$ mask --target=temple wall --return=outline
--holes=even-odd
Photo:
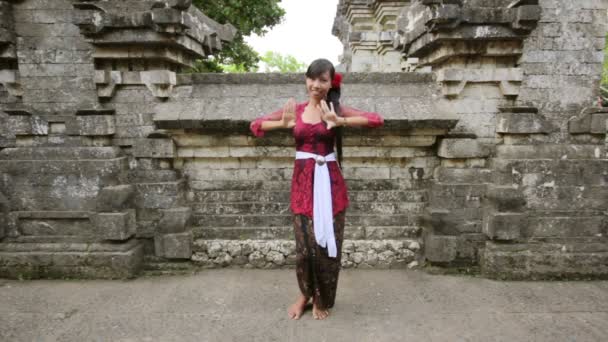
[[[262,138],[254,138],[249,130],[249,122],[261,115],[277,110],[292,96],[298,101],[306,100],[303,74],[271,75],[213,75],[193,74],[180,76],[171,96],[166,100],[153,106],[153,119],[158,129],[151,139],[134,137],[133,147],[128,149],[135,166],[134,173],[141,175],[152,172],[179,173],[184,181],[183,206],[191,209],[190,229],[193,241],[193,260],[204,268],[233,264],[249,267],[291,267],[294,261],[291,220],[289,209],[289,193],[295,148],[293,138],[284,132],[269,132]],[[439,161],[434,148],[438,136],[445,135],[456,120],[435,118],[430,100],[439,90],[430,74],[348,74],[344,82],[343,105],[383,113],[387,126],[381,130],[358,129],[346,130],[344,140],[344,174],[351,190],[352,203],[347,222],[346,239],[352,251],[344,255],[344,267],[402,267],[420,259],[420,216],[424,209],[429,181]],[[173,191],[166,187],[153,194],[138,183],[138,196],[150,200],[138,203],[138,238],[152,238],[158,233],[167,193]],[[119,105],[127,99],[136,107],[154,102],[138,96],[134,88],[116,89],[116,97],[107,105]],[[242,249],[248,239],[255,243],[246,256],[229,252]],[[164,147],[162,154],[154,155],[161,143]],[[374,253],[369,253],[371,243],[375,246]],[[377,254],[384,252],[383,260],[379,260]]]
[[[217,267],[277,268],[293,267],[295,259],[289,203],[289,191],[294,153],[292,136],[275,131],[262,138],[252,137],[248,123],[260,115],[279,109],[290,96],[305,101],[304,74],[184,74],[198,59],[215,53],[234,37],[234,27],[212,21],[186,1],[83,1],[0,0],[0,275],[10,277],[131,277],[141,273],[170,273]],[[597,105],[607,21],[607,2],[600,0],[479,1],[397,1],[343,0],[338,6],[334,32],[345,45],[341,68],[345,70],[342,104],[383,114],[386,126],[376,129],[345,129],[343,171],[350,191],[351,207],[347,211],[343,266],[358,268],[395,268],[432,266],[481,272],[484,276],[509,279],[606,277],[608,261],[608,182],[607,109]]]

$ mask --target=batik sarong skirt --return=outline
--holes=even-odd
[[[334,258],[328,256],[327,248],[320,247],[315,240],[314,228],[312,219],[304,215],[297,214],[293,216],[296,245],[296,271],[299,288],[304,296],[311,298],[318,308],[325,309],[333,307],[335,300],[339,273],[341,265],[341,252],[344,234],[345,212],[342,211],[334,216],[334,231],[336,242],[337,252],[337,256]]]

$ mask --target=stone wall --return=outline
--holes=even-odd
[[[479,259],[483,274],[493,277],[520,278],[572,277],[605,274],[606,246],[606,190],[605,109],[596,107],[606,31],[606,3],[601,1],[568,2],[564,1],[513,2],[461,1],[445,4],[435,1],[419,1],[405,7],[398,21],[398,33],[394,44],[409,58],[416,58],[414,68],[431,69],[442,86],[444,97],[436,104],[441,109],[458,113],[459,123],[453,133],[462,133],[463,137],[445,139],[440,143],[438,153],[443,159],[431,189],[426,244],[428,260],[439,264],[469,265]]]
[[[289,204],[289,190],[294,152],[292,138],[284,132],[271,132],[263,138],[253,138],[248,128],[250,120],[281,107],[289,97],[306,100],[303,74],[184,74],[194,60],[218,51],[234,35],[234,27],[213,22],[187,1],[96,1],[0,0],[0,275],[12,277],[132,277],[140,272],[235,266],[259,268],[294,267],[294,246]],[[500,278],[604,277],[608,274],[607,165],[607,109],[596,107],[606,29],[607,2],[600,0],[481,1],[475,0],[357,1],[340,1],[334,31],[345,45],[342,67],[350,72],[344,76],[343,104],[383,114],[386,123],[382,129],[345,129],[343,170],[351,196],[342,261],[344,267],[400,268],[420,265],[480,269],[484,276]]]
[[[131,173],[129,154],[134,139],[148,136],[154,129],[151,113],[142,107],[108,106],[106,102],[116,87],[136,85],[137,91],[151,93],[150,101],[159,101],[175,82],[176,72],[191,65],[193,60],[215,52],[234,34],[234,27],[215,23],[193,8],[190,1],[106,1],[102,2],[38,0],[10,1],[0,0],[0,141],[0,275],[14,277],[126,277],[136,275],[141,269],[145,245],[135,235],[139,215],[137,203],[146,203],[146,198],[135,197],[141,187],[154,191],[154,181],[163,176],[162,171],[141,175]],[[177,193],[167,206],[167,219],[182,208],[170,206],[177,203]],[[133,176],[140,180],[134,185]],[[156,161],[149,159],[152,166]]]
[[[280,132],[269,133],[263,138],[254,138],[249,131],[249,121],[282,107],[289,97],[306,100],[303,74],[271,75],[180,75],[173,93],[167,100],[154,106],[155,138],[138,140],[132,151],[136,170],[150,168],[145,156],[164,161],[164,166],[158,163],[157,172],[175,170],[186,180],[183,206],[191,209],[191,217],[187,222],[187,232],[180,232],[180,241],[163,252],[165,256],[176,255],[193,238],[193,262],[204,267],[239,265],[246,267],[286,267],[294,263],[291,215],[289,211],[289,190],[295,149],[292,137]],[[344,173],[351,191],[351,205],[347,218],[346,237],[347,241],[343,261],[344,267],[403,267],[421,259],[421,247],[419,217],[426,205],[428,184],[434,169],[439,163],[434,147],[438,137],[446,134],[457,120],[434,118],[431,100],[440,90],[433,82],[432,74],[350,74],[345,77],[343,104],[365,110],[383,112],[387,127],[379,130],[347,130],[344,139]],[[157,200],[137,203],[140,215],[138,237],[159,239],[158,232],[164,224],[159,213],[166,192],[172,190],[154,191]],[[126,98],[137,107],[148,102],[145,96],[137,96],[133,89],[121,89],[110,103],[119,105]],[[161,140],[163,154],[158,155]],[[121,91],[127,91],[130,95],[122,96]]]

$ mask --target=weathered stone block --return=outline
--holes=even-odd
[[[490,186],[487,190],[485,198],[486,198],[491,207],[500,212],[518,212],[524,209],[526,204],[526,201],[522,191],[511,186]]]
[[[154,238],[155,248],[155,254],[158,256],[173,259],[190,259],[192,256],[192,247],[193,239],[192,232],[182,232],[184,233],[168,234],[156,234]]]
[[[515,134],[551,133],[556,130],[556,127],[551,123],[535,113],[501,113],[497,115],[496,133]]]
[[[177,84],[176,75],[174,72],[167,70],[152,70],[148,71],[141,71],[141,80],[146,86],[153,94],[155,96],[161,98],[166,98],[170,96],[174,86]]]
[[[133,198],[135,190],[134,185],[118,185],[116,186],[111,186],[105,187],[99,192],[98,197],[98,204],[97,209],[101,212],[107,212],[120,211],[131,207],[131,202]]]
[[[178,233],[182,233],[187,229],[187,225],[190,219],[193,210],[189,207],[180,208],[162,209],[160,211],[162,215],[157,227],[158,232],[163,234]]]
[[[427,232],[434,234],[447,235],[458,235],[459,233],[450,211],[443,209],[427,209],[425,214],[421,216],[420,223],[427,228]]]
[[[583,109],[581,113],[578,117],[571,118],[568,122],[568,126],[570,134],[581,134],[585,133],[602,134],[606,134],[607,130],[608,108],[596,107],[589,107]]]
[[[92,215],[91,219],[95,226],[96,233],[102,238],[110,240],[126,240],[133,236],[136,232],[136,225],[135,210],[127,210],[129,211],[118,213],[97,213]]]
[[[480,208],[486,191],[486,185],[470,184],[433,184],[430,190],[430,194],[429,201],[434,208],[450,209],[455,208]]]
[[[174,141],[171,139],[137,139],[133,149],[133,154],[135,157],[154,158],[173,158],[177,156],[177,150]]]
[[[606,155],[606,149],[603,145],[581,144],[544,144],[542,145],[500,145],[496,147],[496,152],[497,158],[504,159],[554,159],[559,160],[592,159],[597,160],[604,159]]]
[[[591,115],[585,115],[579,118],[573,118],[568,122],[569,132],[572,134],[588,133],[590,132],[591,124]]]
[[[184,183],[181,181],[176,181],[174,182],[152,183],[144,183],[136,184],[136,195],[134,203],[138,208],[159,209],[168,209],[176,206],[180,204]]]
[[[9,204],[8,200],[0,191],[0,241],[5,236],[7,232],[8,223],[9,217],[8,219]]]
[[[439,143],[438,153],[439,157],[459,159],[465,158],[483,158],[489,156],[490,152],[488,146],[482,144],[474,139],[444,139]]]
[[[70,278],[80,279],[85,278],[102,278],[106,279],[131,278],[137,275],[140,271],[143,259],[143,242],[133,239],[121,244],[111,243],[33,243],[3,243],[0,247],[0,277],[19,279],[57,278],[61,279]]]
[[[444,236],[432,235],[430,234],[426,236],[424,243],[425,246],[424,253],[425,258],[430,262],[447,263],[455,260],[457,255],[458,241],[458,237],[454,236]]]
[[[466,169],[458,168],[436,167],[434,173],[434,177],[437,182],[452,184],[477,184],[490,183],[492,178],[492,170],[479,168]]]
[[[72,118],[66,122],[66,131],[71,135],[96,136],[101,136],[112,135],[116,133],[115,117],[111,115],[81,115]]]
[[[599,278],[608,278],[608,244],[600,240],[592,242],[581,242],[569,239],[564,239],[554,243],[532,243],[510,244],[487,242],[481,258],[481,267],[482,275],[490,278],[505,279],[586,279],[590,277]]]
[[[519,239],[521,235],[521,230],[528,224],[528,219],[527,214],[513,213],[496,213],[488,212],[484,218],[483,230],[487,237],[493,240],[511,241]]]
[[[8,131],[12,132],[15,135],[48,135],[49,127],[48,121],[39,116],[23,115],[12,115],[7,118]]]
[[[544,216],[538,216],[530,217],[527,225],[522,230],[522,235],[526,237],[537,238],[576,237],[590,237],[595,238],[606,234],[605,229],[608,229],[608,218],[602,215],[592,216],[579,216],[578,213],[567,213],[572,216],[567,216],[563,213],[557,212],[546,212]]]
[[[504,96],[517,96],[519,93],[519,89],[523,76],[523,70],[519,68],[497,68],[495,69],[440,69],[437,73],[437,81],[442,82],[443,86],[443,94],[447,96],[456,96],[460,94],[468,83],[487,83],[489,82],[497,83],[501,91]]]
[[[591,116],[590,129],[590,133],[595,134],[606,134],[607,132],[608,118],[608,113],[597,113],[599,114],[594,114]]]

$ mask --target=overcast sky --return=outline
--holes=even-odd
[[[268,51],[275,51],[284,55],[289,54],[307,65],[315,59],[320,58],[325,58],[338,65],[338,57],[342,52],[343,48],[338,38],[331,34],[334,19],[338,0],[282,0],[280,6],[284,8],[286,12],[282,22],[262,37],[254,35],[246,38],[247,42],[261,55]]]

